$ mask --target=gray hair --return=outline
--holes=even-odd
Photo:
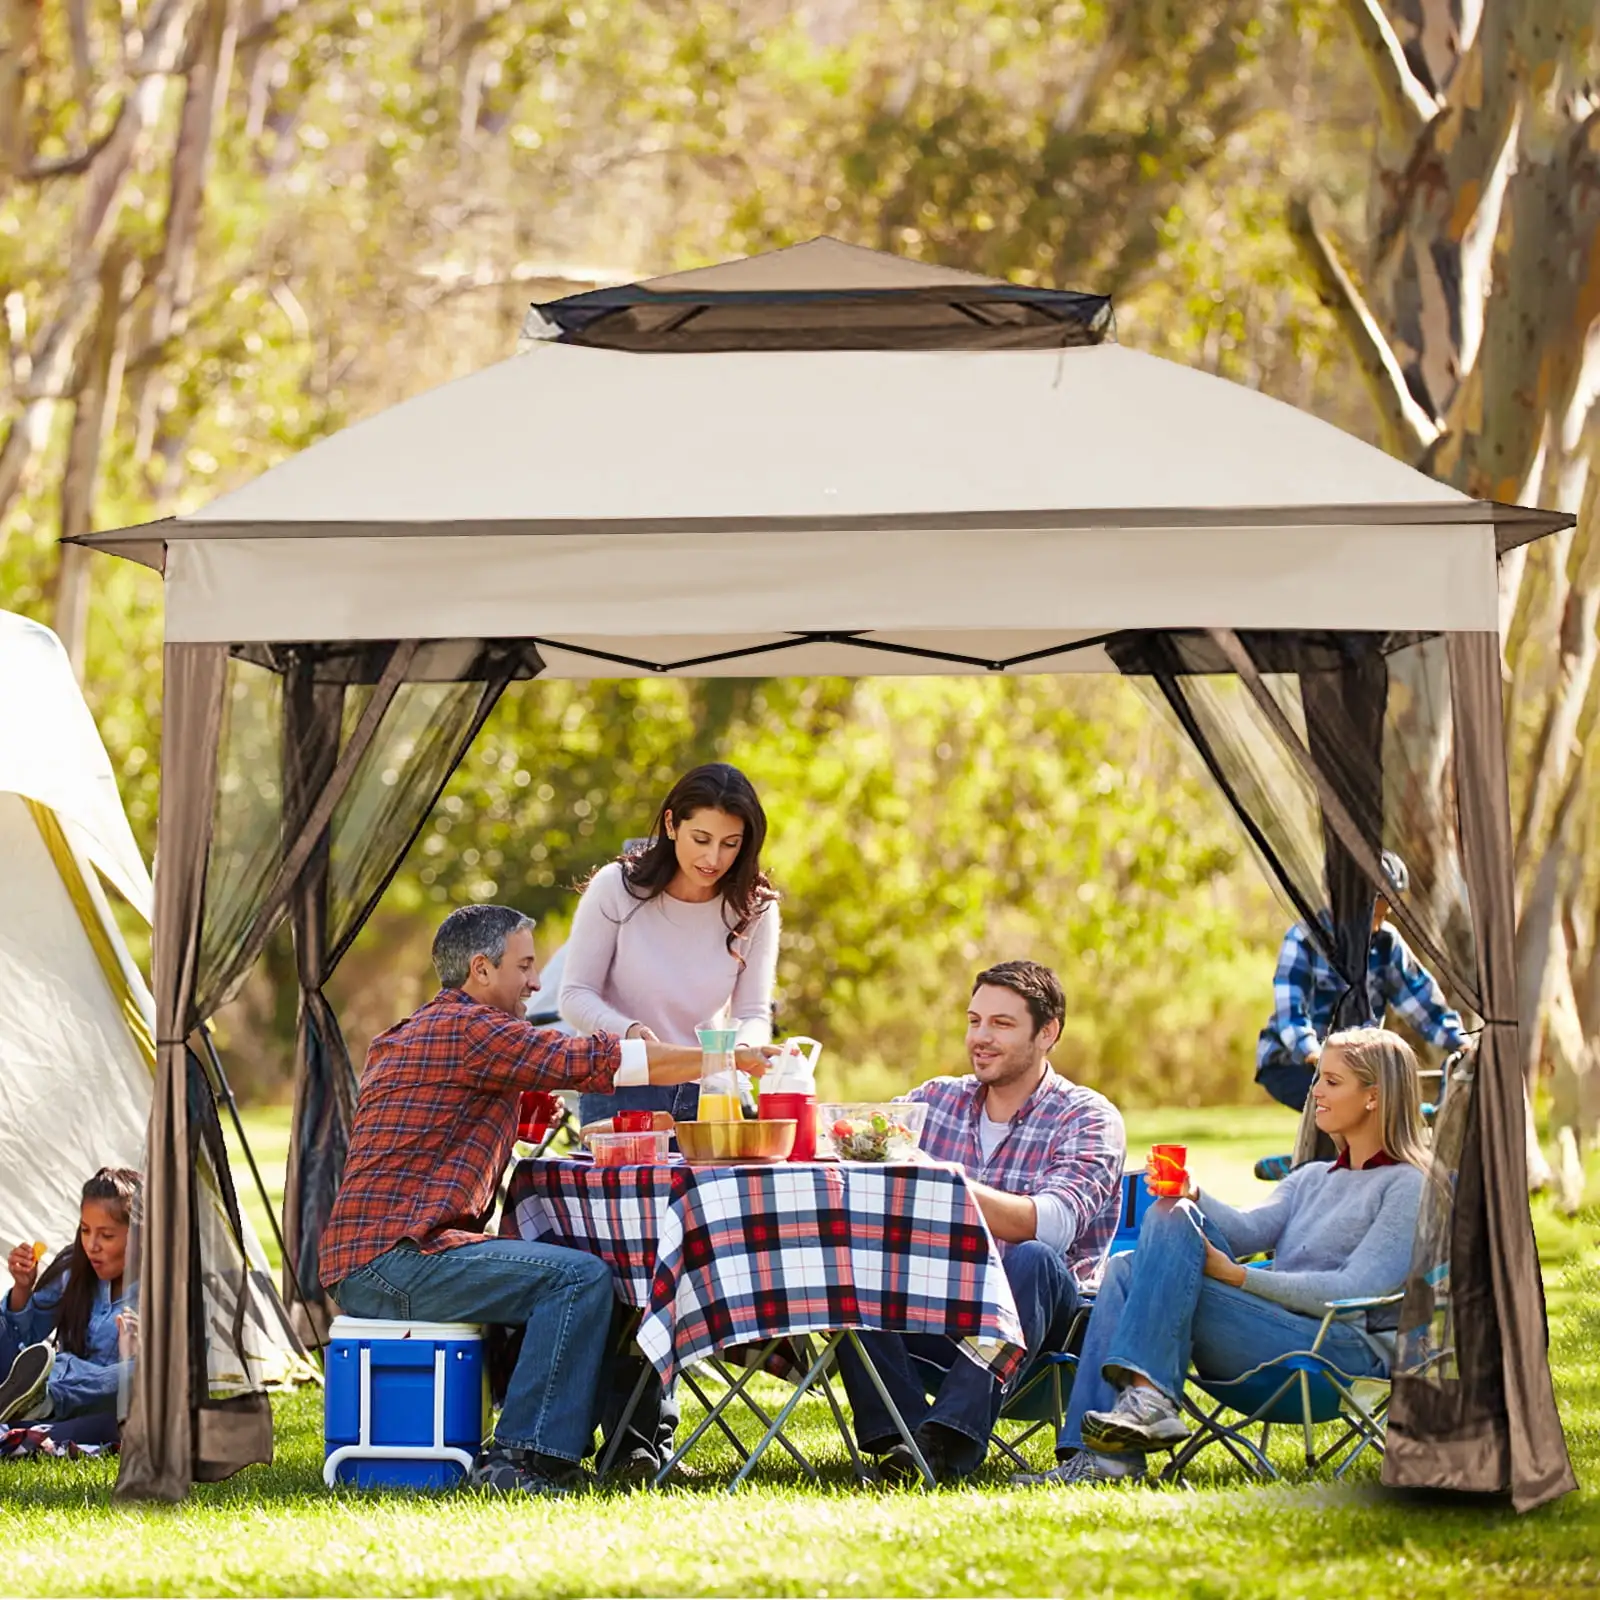
[[[523,928],[533,929],[533,919],[510,907],[480,904],[461,907],[450,914],[437,931],[432,946],[432,959],[441,984],[447,987],[460,987],[467,980],[472,959],[481,953],[497,968],[503,959],[508,938]]]

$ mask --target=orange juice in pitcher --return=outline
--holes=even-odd
[[[738,1030],[731,1028],[702,1027],[696,1030],[702,1053],[702,1064],[697,1120],[704,1122],[730,1122],[742,1120],[742,1111],[735,1057]]]
[[[739,1094],[711,1093],[702,1087],[698,1103],[697,1120],[704,1122],[729,1122],[741,1120],[743,1115]]]

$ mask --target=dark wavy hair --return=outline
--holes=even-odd
[[[759,864],[767,830],[766,814],[748,777],[731,765],[719,762],[700,765],[679,777],[662,803],[644,848],[620,856],[625,887],[634,900],[649,901],[664,893],[677,871],[676,847],[665,831],[668,815],[679,828],[699,811],[718,810],[740,819],[745,829],[737,859],[716,885],[728,928],[727,945],[729,952],[778,894]]]
[[[95,1301],[98,1279],[85,1251],[80,1233],[69,1248],[59,1253],[34,1288],[36,1294],[64,1275],[68,1277],[60,1298],[56,1322],[57,1344],[62,1351],[82,1357],[88,1355],[87,1335],[90,1315]],[[104,1204],[124,1223],[132,1223],[142,1184],[141,1175],[133,1169],[101,1168],[84,1184],[80,1202]]]

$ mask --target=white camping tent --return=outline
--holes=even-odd
[[[0,1244],[42,1239],[53,1254],[76,1233],[80,1185],[102,1165],[142,1167],[155,1061],[153,1000],[121,937],[101,879],[148,922],[153,888],[119,796],[108,756],[61,644],[46,627],[0,611],[0,943]],[[283,1382],[312,1374],[303,1350],[289,1333],[258,1242],[244,1218],[245,1271],[213,1174],[200,1217],[209,1296],[206,1320],[232,1327],[241,1279],[248,1284],[244,1347],[260,1382]],[[210,1340],[212,1387],[225,1392],[244,1385],[227,1338]]]

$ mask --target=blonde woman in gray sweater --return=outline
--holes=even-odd
[[[1053,1471],[1025,1481],[1071,1484],[1114,1480],[1143,1472],[1147,1451],[1173,1448],[1188,1436],[1178,1406],[1190,1364],[1202,1373],[1228,1379],[1291,1351],[1309,1349],[1331,1300],[1386,1295],[1404,1286],[1428,1163],[1413,1052],[1399,1036],[1376,1027],[1334,1033],[1324,1046],[1312,1092],[1317,1127],[1332,1137],[1339,1153],[1334,1162],[1309,1162],[1288,1175],[1266,1205],[1241,1211],[1190,1184],[1182,1198],[1159,1202],[1147,1216],[1135,1251],[1111,1259],[1093,1309]],[[1388,1317],[1371,1311],[1366,1327],[1335,1321],[1320,1349],[1349,1377],[1387,1376],[1395,1344],[1393,1307]],[[1273,1251],[1271,1263],[1245,1266],[1236,1258]]]

